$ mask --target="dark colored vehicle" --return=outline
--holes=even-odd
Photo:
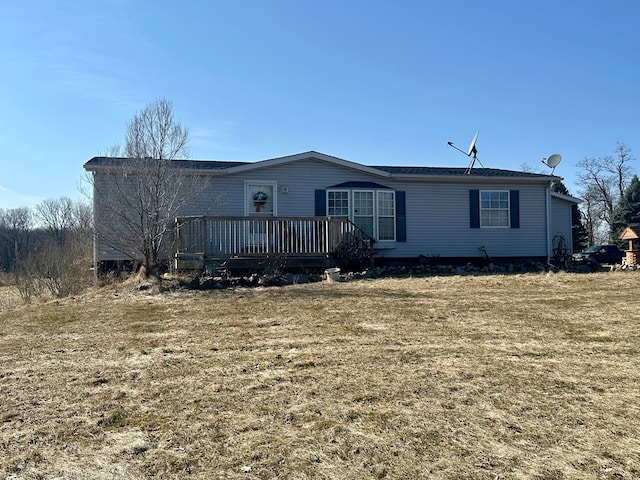
[[[575,263],[582,264],[586,264],[595,267],[599,264],[617,264],[621,263],[622,259],[625,255],[616,245],[594,245],[579,253],[572,254],[572,258]]]

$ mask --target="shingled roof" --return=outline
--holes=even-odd
[[[252,162],[222,161],[184,160],[170,160],[171,164],[179,168],[202,170],[222,170],[243,165],[249,164]],[[102,156],[98,157],[94,157],[85,163],[84,168],[88,170],[92,170],[96,167],[119,167],[124,165],[130,159],[122,157],[107,157]]]
[[[254,162],[197,160],[170,160],[172,167],[194,170],[206,170],[220,172],[231,169],[245,169],[237,167],[254,167],[266,166],[273,163],[304,158],[316,158],[326,161],[357,166],[382,172],[386,172],[387,176],[431,176],[454,177],[476,176],[489,177],[514,178],[547,179],[556,178],[555,176],[528,172],[488,168],[474,168],[469,172],[467,168],[461,167],[434,167],[412,166],[387,166],[359,164],[317,152],[311,151],[305,153]],[[119,157],[108,157],[101,156],[90,159],[83,167],[89,171],[105,167],[121,167],[130,159]]]
[[[468,175],[468,169],[459,167],[414,167],[392,166],[371,166],[371,168],[376,168],[390,173],[394,175],[413,175],[436,176],[463,176]],[[548,177],[548,175],[527,172],[487,168],[472,168],[471,174],[480,176],[493,177],[529,177],[533,178],[538,177]]]

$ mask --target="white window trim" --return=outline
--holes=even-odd
[[[480,228],[495,229],[507,229],[511,228],[511,196],[509,190],[480,190],[479,193],[478,204],[479,202],[479,220]],[[507,212],[507,225],[483,225],[483,218],[482,214],[483,210],[498,210],[501,211],[505,209],[497,209],[485,208],[483,209],[482,204],[482,194],[485,193],[494,193],[492,192],[507,193],[507,198],[508,206],[506,210]]]
[[[357,216],[364,218],[372,218],[373,229],[372,236],[377,241],[378,237],[377,218],[377,201],[376,190],[372,189],[359,189],[355,188],[351,190],[350,196],[351,198],[351,210],[350,217],[351,221],[355,223],[355,219],[356,215],[355,210],[355,193],[371,193],[372,195],[373,211],[371,216],[367,215],[368,216],[359,215]]]
[[[346,217],[347,218],[351,219],[352,209],[352,191],[348,189],[328,189],[325,195],[326,207],[325,212],[326,210],[328,216],[331,216],[339,218],[345,218],[345,215],[330,215],[329,210],[329,192],[336,193],[347,193],[348,197],[348,213]]]
[[[386,239],[382,240],[378,238],[379,236],[379,230],[376,236],[378,242],[395,242],[397,238],[397,215],[396,192],[393,190],[376,190],[376,210],[378,210],[379,200],[380,194],[385,193],[391,193],[393,196],[393,215],[380,217],[379,213],[376,211],[376,216],[377,221],[375,223],[378,228],[379,226],[379,218],[393,218],[393,239]]]

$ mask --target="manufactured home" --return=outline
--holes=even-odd
[[[311,151],[303,153],[253,162],[233,162],[184,160],[166,161],[173,171],[185,173],[199,179],[198,187],[185,192],[185,200],[176,211],[164,252],[177,268],[202,266],[208,262],[248,259],[279,255],[293,259],[330,258],[344,239],[357,237],[371,241],[374,259],[378,262],[431,258],[439,262],[480,260],[488,256],[492,259],[535,259],[547,262],[554,256],[555,241],[560,238],[571,249],[571,207],[578,199],[553,192],[550,185],[559,177],[544,174],[488,168],[462,168],[366,165]],[[101,218],[106,214],[105,203],[100,201],[116,178],[124,171],[129,160],[122,158],[94,157],[83,166],[93,174],[96,229],[96,262],[135,261],[133,250],[109,245],[101,240]],[[128,177],[137,173],[127,169]]]

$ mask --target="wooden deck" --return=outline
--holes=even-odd
[[[341,244],[355,238],[372,242],[373,240],[346,218],[316,217],[266,217],[262,218],[248,217],[191,216],[177,218],[175,227],[176,235],[175,268],[179,270],[202,269],[208,265],[226,263],[242,269],[259,268],[266,268],[270,262],[279,262],[288,267],[325,267],[335,265],[334,255]]]

